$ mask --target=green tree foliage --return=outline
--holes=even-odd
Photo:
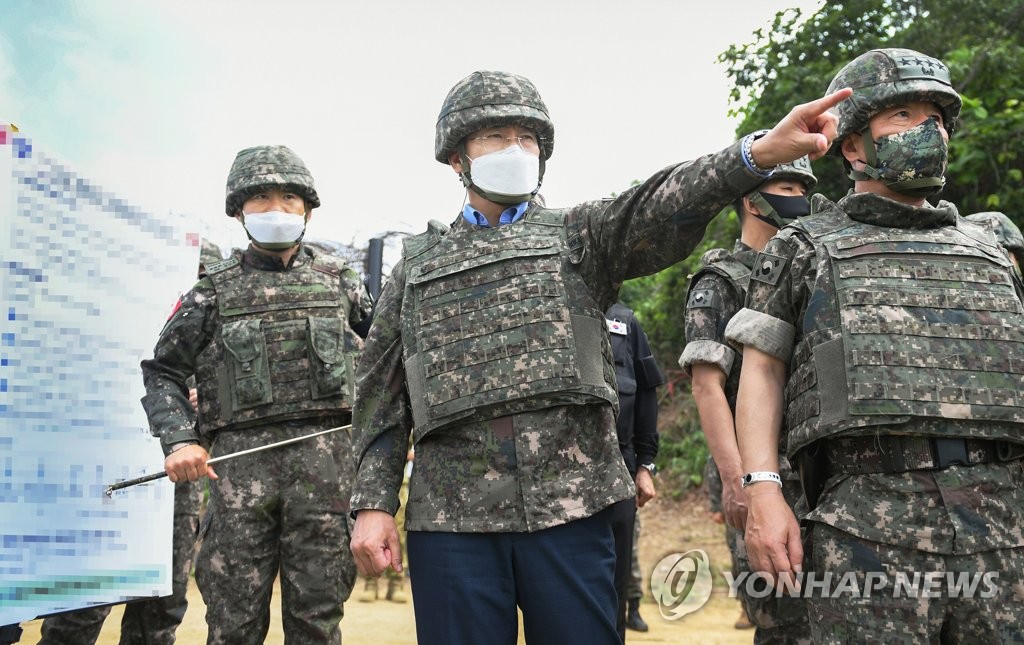
[[[742,119],[738,133],[771,126],[794,104],[821,96],[838,69],[857,56],[876,47],[905,47],[942,59],[949,67],[955,87],[964,98],[964,109],[950,145],[951,155],[946,188],[941,197],[956,204],[964,214],[988,209],[1004,211],[1019,224],[1024,221],[1024,94],[1024,41],[1019,37],[1024,24],[1024,0],[978,0],[968,3],[957,0],[859,0],[830,3],[804,21],[797,9],[778,12],[770,28],[755,31],[751,43],[732,46],[720,56],[734,82],[731,99]],[[814,164],[819,180],[818,191],[836,199],[846,193],[851,184],[837,159],[825,159]]]

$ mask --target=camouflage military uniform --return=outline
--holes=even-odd
[[[426,232],[403,241],[403,256],[383,291],[357,372],[359,387],[353,421],[359,472],[351,504],[358,512],[353,546],[362,570],[378,575],[397,559],[393,520],[410,432],[417,452],[405,515],[418,637],[423,641],[471,643],[514,638],[519,629],[512,605],[520,605],[527,640],[615,642],[614,548],[608,507],[637,494],[617,443],[615,373],[603,313],[614,302],[623,280],[655,272],[687,257],[719,209],[760,183],[766,175],[754,162],[755,134],[719,153],[665,169],[612,200],[590,202],[566,209],[548,209],[537,193],[554,144],[554,125],[534,85],[523,76],[478,70],[455,85],[442,104],[435,133],[435,159],[457,173],[468,190],[466,207],[451,228],[433,221]],[[773,151],[803,146],[813,104],[781,123],[773,140],[789,141]],[[559,607],[579,618],[569,625]],[[460,557],[434,558],[441,552]]]
[[[750,271],[757,253],[738,239],[731,255],[724,249],[711,249],[702,258],[703,267],[692,277],[685,313],[685,335],[687,344],[679,360],[680,366],[689,373],[694,363],[704,363],[717,366],[726,376],[724,392],[734,416],[743,355],[727,343],[725,336],[726,326],[733,316],[742,309]],[[790,643],[809,642],[809,628],[805,603],[799,598],[775,598],[772,594],[760,599],[749,595],[742,584],[737,591],[748,617],[757,628],[755,643]],[[751,571],[741,530],[726,526],[726,537],[732,558],[734,577]],[[799,479],[782,453],[779,460],[784,494],[788,503],[799,512],[804,509]],[[715,462],[709,459],[712,492],[717,492],[717,505],[721,511],[722,484]],[[779,444],[784,448],[784,436]]]
[[[847,595],[809,600],[815,642],[924,642],[935,638],[944,621],[954,620],[964,635],[982,642],[1019,642],[1024,636],[1021,563],[1024,543],[1024,481],[1021,462],[1022,418],[1019,408],[985,407],[986,396],[998,397],[1001,382],[1020,381],[1019,357],[1024,347],[1019,283],[1012,281],[1007,258],[981,228],[962,223],[952,205],[912,207],[869,193],[852,193],[835,205],[816,195],[813,215],[781,231],[756,259],[745,308],[730,323],[726,338],[786,361],[790,372],[786,393],[787,454],[792,460],[814,451],[827,476],[817,506],[805,517],[812,525],[812,570],[837,577],[854,571],[863,589],[865,572],[890,572],[889,586],[865,599]],[[892,573],[917,571],[997,571],[999,583],[994,598],[957,600],[944,592],[932,598],[894,597]],[[961,464],[942,464],[940,445],[926,438],[946,438],[965,449]],[[990,364],[988,382],[976,389],[956,387],[957,379]],[[869,334],[888,334],[898,345],[869,338]],[[957,288],[972,280],[970,295]],[[882,410],[882,414],[856,414],[865,409]],[[939,254],[917,259],[912,252]],[[959,342],[963,355],[948,351]],[[872,374],[883,383],[861,381]]]
[[[637,495],[617,443],[614,374],[603,312],[613,303],[622,280],[656,271],[686,256],[702,235],[706,223],[721,208],[757,180],[743,169],[738,147],[666,170],[614,200],[587,203],[565,211],[551,211],[533,201],[519,222],[488,230],[459,219],[447,233],[437,227],[411,245],[435,238],[450,250],[461,249],[466,268],[481,268],[490,251],[509,252],[511,271],[493,263],[488,289],[465,281],[460,288],[424,289],[422,261],[411,276],[408,255],[397,265],[376,306],[374,324],[357,370],[359,389],[353,418],[359,471],[351,507],[396,512],[409,435],[412,431],[416,453],[405,520],[409,538],[414,604],[421,605],[416,579],[438,569],[416,560],[412,536],[451,533],[495,536],[473,544],[500,544],[503,535],[529,533],[530,543],[607,528],[607,552],[588,550],[567,564],[573,575],[556,575],[545,591],[530,586],[523,610],[527,634],[538,611],[530,603],[547,602],[542,594],[601,597],[587,605],[587,633],[598,643],[615,634],[614,548],[604,508]],[[483,389],[515,374],[458,374],[461,360],[492,356],[514,370],[531,370],[520,387],[558,385],[558,379],[584,381],[591,390],[515,398],[515,390],[494,390],[502,395],[485,399],[500,406],[491,419],[486,406],[471,405],[466,409],[477,418],[452,419],[432,427],[414,423],[415,407],[436,400],[410,387],[410,372],[425,365],[409,359],[423,354],[406,327],[420,320],[449,325],[463,316],[417,315],[417,288],[455,304],[466,318],[458,323],[466,329],[481,329],[484,336],[464,335],[453,328],[437,331],[434,340],[449,339],[459,348],[442,374],[463,379],[449,394]],[[541,226],[549,227],[555,242],[536,245],[540,257],[517,257],[525,248],[520,242],[496,243],[494,238]],[[503,322],[475,322],[471,316],[490,298]],[[527,348],[540,355],[554,343],[566,343],[540,360],[531,357]],[[524,332],[521,326],[533,320],[548,327]],[[425,618],[417,615],[417,630],[435,629]],[[569,298],[584,315],[570,315],[564,299]],[[499,343],[495,348],[473,347],[473,339]],[[586,347],[576,355],[571,354],[570,338]],[[546,286],[534,283],[538,274],[551,280]],[[512,579],[517,589],[531,581]],[[462,620],[481,620],[477,614]]]
[[[368,317],[369,300],[354,270],[302,247],[286,268],[279,259],[249,249],[208,268],[209,274],[187,293],[160,335],[152,359],[142,362],[147,394],[143,401],[153,430],[166,446],[189,440],[212,442],[212,455],[232,453],[348,423],[354,353],[362,344],[350,327]],[[271,587],[280,571],[283,627],[289,642],[339,643],[342,606],[350,592],[356,571],[348,547],[348,495],[354,474],[349,433],[342,431],[219,464],[201,531],[202,547],[197,558],[196,577],[207,607],[209,642],[262,642],[268,628]],[[199,433],[189,420],[185,375],[196,373],[200,404]]]
[[[411,481],[405,528],[410,531],[503,532],[535,531],[589,516],[615,502],[635,495],[635,489],[618,449],[613,403],[578,394],[576,399],[498,417],[465,422],[451,421],[428,433],[416,428],[416,462]],[[602,339],[598,365],[614,398],[614,374],[602,314],[613,301],[622,280],[658,271],[685,257],[699,240],[709,219],[730,201],[760,181],[742,166],[738,144],[720,153],[662,171],[613,200],[589,202],[564,212],[566,238],[572,246],[573,262],[557,266],[557,272],[578,279],[586,290],[571,295],[589,302],[593,332]],[[354,418],[359,473],[352,501],[352,508],[396,511],[413,412],[406,377],[409,339],[403,333],[403,320],[414,313],[407,299],[411,291],[404,260],[396,267],[377,304],[373,328],[357,370],[359,388]],[[474,264],[474,248],[483,230],[459,219],[442,238],[465,249],[466,265]],[[509,320],[517,320],[529,300],[499,302]],[[541,218],[553,212],[533,203],[523,218]]]

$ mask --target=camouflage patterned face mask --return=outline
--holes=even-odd
[[[941,190],[945,183],[944,174],[947,165],[948,147],[936,118],[929,118],[920,125],[897,134],[883,136],[872,142],[869,133],[865,132],[867,164],[862,174],[868,177],[854,177],[855,170],[851,172],[852,179],[867,178],[879,179],[896,192],[918,197],[925,197]]]

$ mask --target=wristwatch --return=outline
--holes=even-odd
[[[767,471],[754,471],[746,474],[741,477],[741,487],[745,488],[753,483],[769,481],[776,483],[781,487],[782,483],[781,477],[778,473]]]
[[[742,161],[748,169],[756,175],[765,178],[770,177],[775,170],[775,166],[767,168],[763,168],[757,165],[752,156],[752,146],[753,142],[767,134],[770,130],[760,130],[749,134],[742,139],[741,148]]]
[[[650,475],[653,477],[657,475],[657,466],[653,462],[648,464],[640,464],[640,467],[645,469],[649,471]]]

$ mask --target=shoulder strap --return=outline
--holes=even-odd
[[[239,256],[233,256],[216,262],[215,262],[205,266],[205,271],[206,275],[211,276],[226,271],[235,267],[240,266],[241,262]]]
[[[447,234],[450,229],[448,226],[436,220],[429,220],[427,231],[413,236],[409,236],[403,239],[403,250],[402,255],[403,259],[408,259],[413,258],[425,252],[438,243],[443,235]]]
[[[707,250],[700,260],[704,266],[691,278],[690,285],[688,289],[687,302],[689,302],[689,293],[697,282],[704,271],[709,271],[721,275],[726,278],[739,289],[741,295],[745,295],[751,270],[726,250],[721,248]]]
[[[854,220],[850,219],[837,205],[819,194],[812,196],[812,215],[801,217],[795,222],[788,225],[792,228],[803,231],[811,238],[817,239],[844,229],[855,224]]]

